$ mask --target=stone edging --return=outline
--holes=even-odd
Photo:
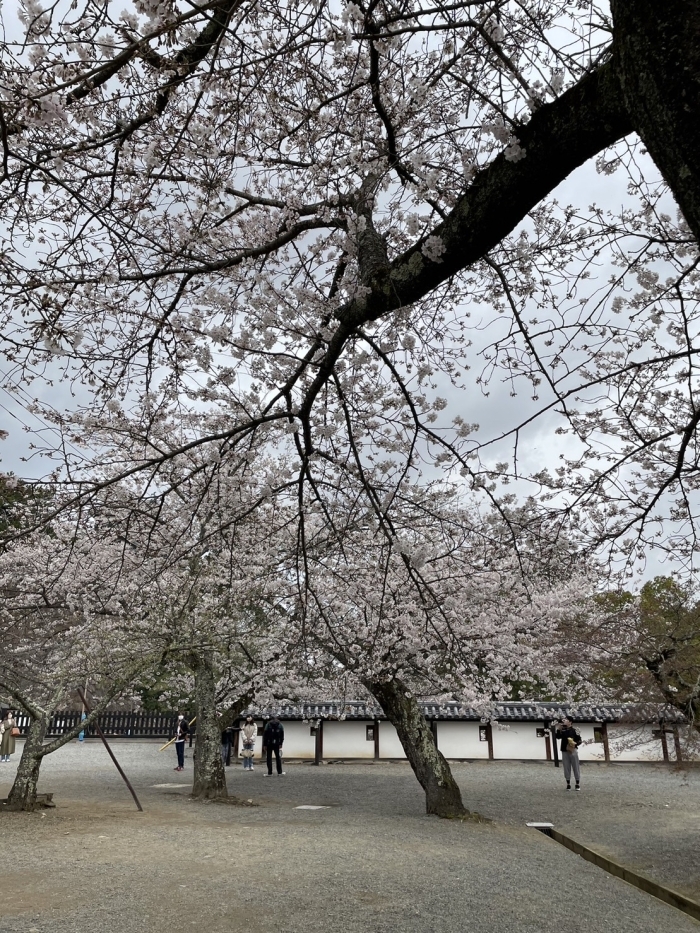
[[[553,824],[545,823],[528,823],[527,825],[541,832],[567,848],[587,861],[692,917],[700,922],[700,904],[684,895],[626,867],[570,838],[554,828]]]

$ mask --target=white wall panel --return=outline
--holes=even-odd
[[[373,725],[373,721],[361,721],[348,720],[344,721],[325,721],[323,725],[323,759],[341,758],[374,759],[374,742],[366,740],[366,726]]]
[[[438,748],[447,759],[488,759],[488,742],[479,740],[479,728],[481,724],[477,722],[456,722],[446,721],[437,723]]]
[[[604,761],[604,746],[602,742],[598,743],[594,742],[594,724],[588,724],[574,723],[574,727],[578,730],[584,743],[591,743],[582,745],[579,749],[579,759],[582,761]],[[560,738],[557,746],[561,744]]]
[[[315,754],[315,737],[310,734],[311,724],[302,722],[286,721],[283,724],[285,731],[285,740],[283,750],[284,758],[314,759]]]
[[[543,722],[511,722],[506,729],[493,725],[492,729],[494,753],[494,759],[521,759],[546,760],[546,748],[545,737],[537,737],[537,729],[543,729]]]
[[[661,740],[652,736],[653,726],[608,725],[608,731],[611,761],[663,761],[663,754]],[[667,736],[670,758],[675,758],[672,734]]]
[[[406,756],[395,728],[392,723],[385,721],[380,721],[379,726],[379,757],[383,759],[404,759]]]

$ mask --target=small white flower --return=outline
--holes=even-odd
[[[421,251],[426,258],[437,263],[442,262],[441,256],[445,252],[446,248],[442,238],[435,236],[428,236],[422,247]]]
[[[406,219],[406,228],[409,235],[414,236],[418,235],[421,227],[421,218],[416,214],[409,214]]]
[[[504,152],[505,159],[510,162],[517,162],[526,157],[526,149],[520,146],[518,138],[513,137]]]
[[[562,91],[564,83],[564,77],[563,72],[556,70],[552,74],[549,85],[550,90],[554,97],[556,96]]]
[[[484,29],[487,35],[495,42],[502,42],[504,38],[505,34],[503,27],[493,16],[485,24]]]

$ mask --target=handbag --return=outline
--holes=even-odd
[[[11,728],[11,736],[14,737],[20,737],[21,733],[19,727],[16,726]]]

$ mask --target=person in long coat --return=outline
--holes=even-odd
[[[242,744],[241,756],[243,759],[243,769],[249,771],[254,771],[254,752],[257,735],[257,725],[251,716],[247,716],[245,723],[240,730],[240,736],[239,740]]]
[[[12,733],[13,729],[17,727],[17,723],[12,710],[8,710],[4,718],[0,724],[0,762],[10,762],[10,756],[15,753],[15,738]]]

